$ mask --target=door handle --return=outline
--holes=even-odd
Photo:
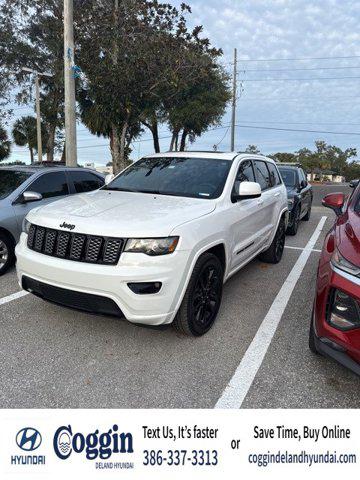
[[[275,193],[274,196],[275,197],[281,196],[280,195],[279,191],[278,193]]]

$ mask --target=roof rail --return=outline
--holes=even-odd
[[[298,167],[302,168],[302,164],[299,162],[281,162],[279,161],[277,162],[279,166],[283,165],[285,166],[289,166]]]

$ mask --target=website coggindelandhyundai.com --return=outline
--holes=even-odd
[[[340,454],[336,451],[328,451],[316,453],[310,453],[304,450],[297,452],[291,452],[287,450],[281,451],[280,450],[276,452],[272,452],[268,451],[263,453],[255,453],[249,454],[248,460],[250,464],[254,464],[260,467],[267,467],[271,465],[282,464],[295,464],[304,465],[310,467],[321,464],[357,464],[357,455],[354,453],[342,453]]]

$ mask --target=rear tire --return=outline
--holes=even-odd
[[[205,253],[199,257],[195,265],[183,300],[178,312],[173,322],[174,328],[181,333],[190,336],[200,336],[205,334],[211,328],[214,323],[221,304],[224,271],[220,261],[215,255],[209,253]]]
[[[9,236],[4,233],[0,233],[0,276],[4,275],[7,271],[13,264],[15,260],[14,247],[13,241]]]
[[[283,216],[279,223],[277,231],[270,247],[259,255],[259,259],[267,263],[275,264],[280,262],[282,257],[285,244],[285,222]]]

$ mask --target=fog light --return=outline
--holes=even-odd
[[[356,328],[360,327],[360,306],[358,301],[354,298],[339,290],[335,290],[332,295],[332,301],[330,306],[329,323],[336,328],[343,330],[347,330]]]
[[[127,284],[128,286],[134,293],[139,294],[155,294],[159,292],[161,288],[162,284],[161,282],[139,282],[137,283],[129,283]]]

